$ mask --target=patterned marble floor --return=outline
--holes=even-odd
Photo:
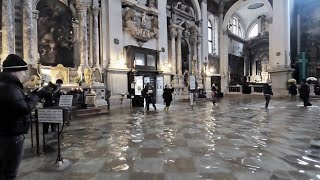
[[[253,98],[232,96],[223,98],[214,106],[208,101],[200,100],[195,106],[194,111],[190,110],[188,103],[173,103],[169,112],[163,111],[163,105],[158,104],[158,111],[151,110],[146,113],[143,108],[131,109],[127,108],[111,110],[111,114],[82,120],[73,120],[70,126],[66,127],[62,147],[62,157],[71,161],[69,168],[59,170],[55,165],[56,151],[36,157],[30,153],[30,139],[26,139],[26,153],[20,168],[18,180],[196,180],[200,179],[229,180],[261,180],[294,179],[299,180],[320,179],[320,158],[315,154],[320,152],[320,147],[310,145],[311,141],[320,137],[319,129],[320,100],[313,100],[314,107],[303,107],[301,102],[293,102],[272,99],[270,109],[265,109],[262,96]],[[56,147],[56,142],[52,141],[51,146]]]

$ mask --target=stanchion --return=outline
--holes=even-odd
[[[31,114],[30,119],[30,124],[31,138],[31,148],[35,147],[34,146],[33,137],[33,118]]]
[[[40,154],[40,150],[39,135],[39,129],[38,114],[38,110],[35,111],[36,123],[36,149],[38,157]]]

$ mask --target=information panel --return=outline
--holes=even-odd
[[[61,109],[38,109],[38,122],[47,123],[58,123],[62,124],[63,122],[63,110]]]
[[[73,95],[62,95],[60,96],[59,105],[61,107],[71,107],[72,105]]]

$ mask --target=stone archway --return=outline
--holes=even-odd
[[[38,30],[38,49],[40,57],[40,64],[47,66],[55,66],[61,64],[67,67],[75,68],[74,53],[73,48],[75,41],[75,34],[73,28],[73,23],[74,19],[73,14],[70,8],[64,3],[58,0],[54,0],[48,1],[44,0],[40,0],[36,7],[39,12],[39,17],[37,26]]]
[[[229,38],[227,34],[228,29],[227,28],[228,23],[230,18],[238,11],[243,8],[248,6],[259,2],[264,3],[264,7],[265,5],[267,9],[267,13],[266,15],[268,19],[272,19],[273,14],[273,10],[271,5],[269,1],[267,0],[249,0],[245,1],[237,1],[227,12],[223,20],[222,25],[220,29],[220,60],[221,64],[220,65],[220,73],[222,78],[221,81],[221,89],[223,92],[227,92],[228,86],[229,77],[228,76],[228,56]]]

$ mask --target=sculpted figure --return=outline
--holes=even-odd
[[[157,16],[153,16],[152,20],[151,21],[151,26],[152,30],[155,29],[159,29],[158,24],[158,17]]]
[[[125,10],[124,21],[126,22],[130,21],[134,21],[134,19],[135,11],[132,9],[128,7],[126,7]]]

